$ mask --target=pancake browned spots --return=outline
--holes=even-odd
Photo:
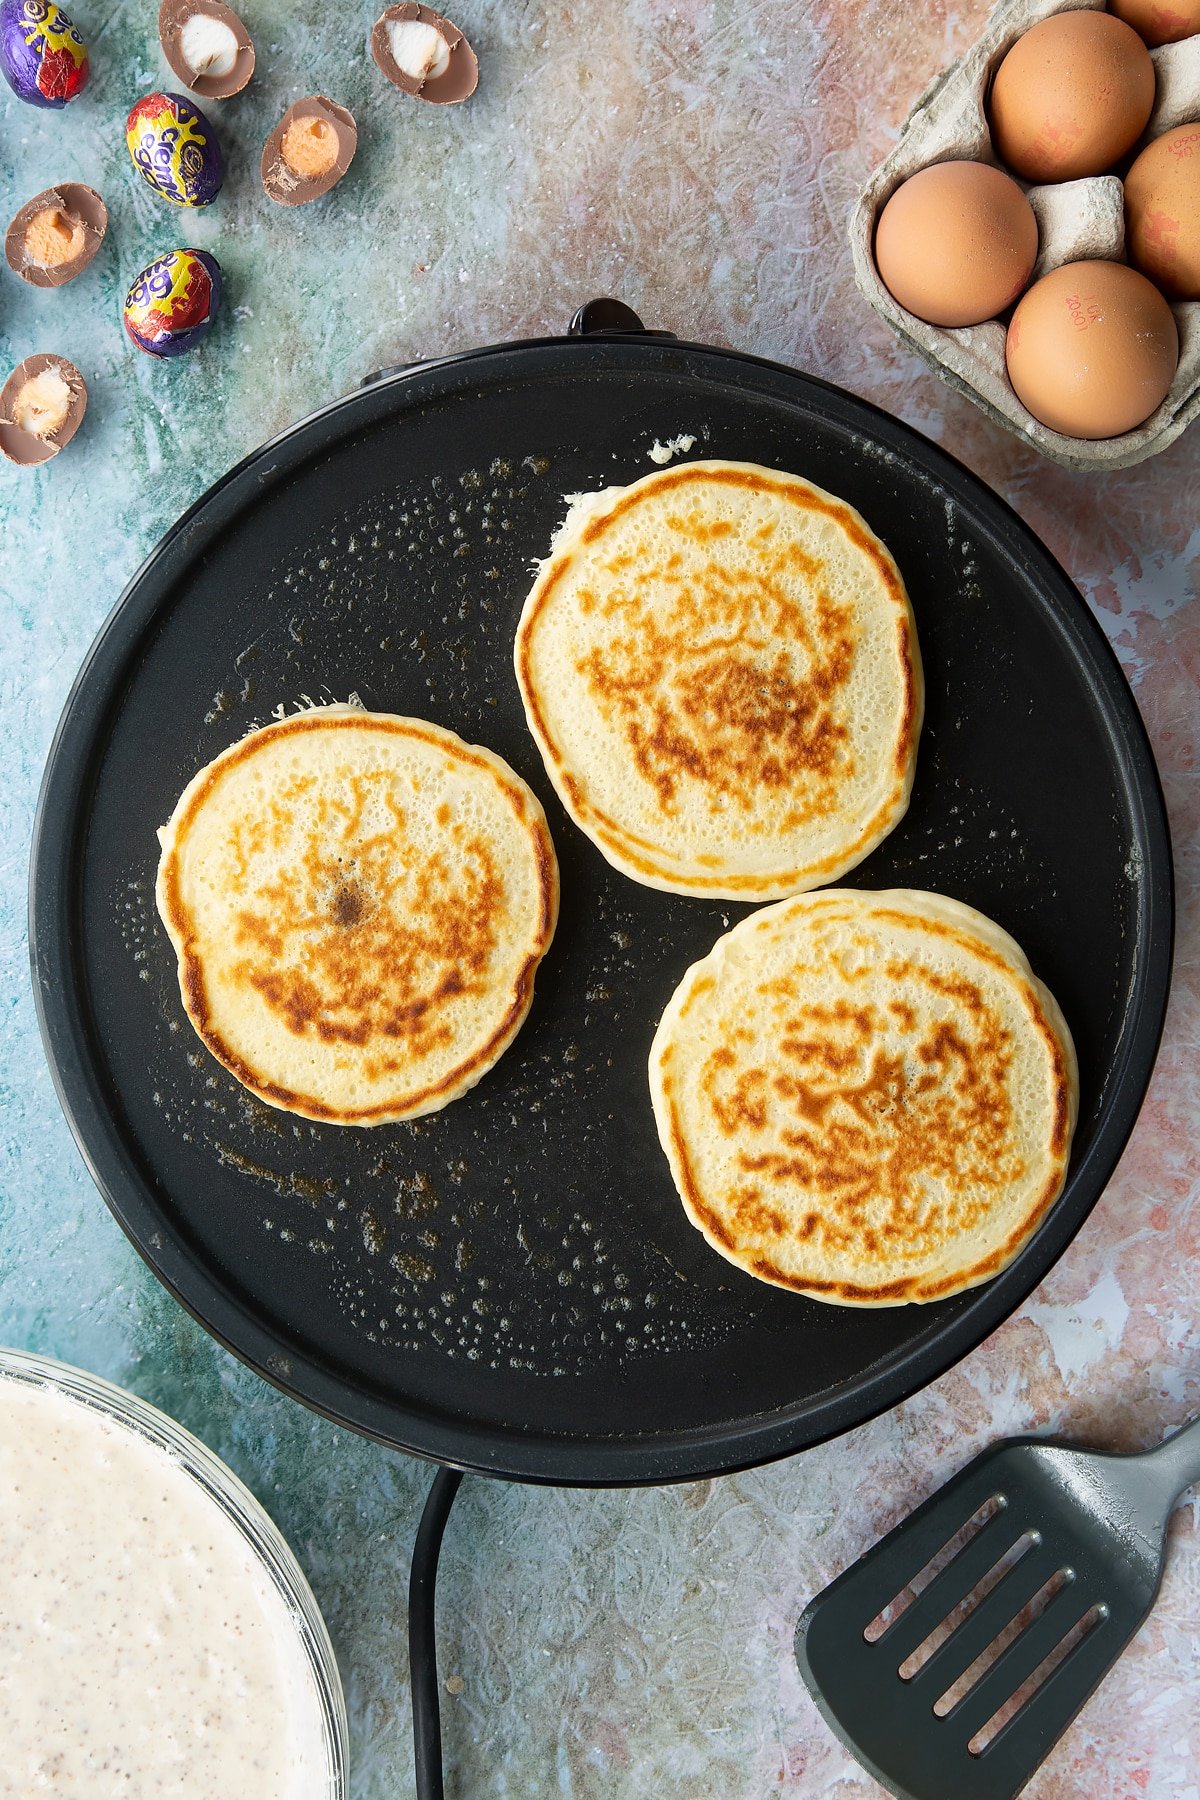
[[[540,803],[500,758],[424,721],[330,707],[264,728],[233,746],[192,780],[163,834],[157,902],[179,957],[180,987],[189,1016],[212,1053],[261,1098],[311,1118],[372,1125],[433,1110],[473,1085],[508,1045],[529,1010],[536,967],[554,932],[558,895],[556,860]]]
[[[911,609],[895,563],[852,507],[795,476],[746,464],[698,462],[576,501],[525,604],[514,651],[526,714],[550,775],[568,811],[618,868],[651,886],[736,898],[770,898],[816,885],[858,862],[899,819],[908,803],[922,714],[921,670]]]
[[[770,532],[753,567],[725,569],[715,558],[684,571],[678,553],[661,565],[644,566],[627,586],[620,558],[605,566],[615,582],[600,612],[620,622],[613,634],[577,662],[600,713],[619,723],[633,761],[670,815],[684,774],[701,783],[710,813],[729,801],[745,813],[755,804],[755,784],[797,793],[787,817],[794,824],[836,805],[839,780],[850,772],[849,730],[832,703],[849,678],[857,636],[851,606],[836,604],[820,586],[821,565],[792,542],[772,548]],[[694,546],[712,538],[695,514],[671,513],[667,521],[676,539]],[[801,606],[785,577],[800,571],[815,590],[811,606]]]
[[[997,1273],[1029,1236],[1063,1185],[1078,1081],[1069,1032],[1051,995],[1033,976],[1020,950],[991,920],[941,895],[832,891],[783,902],[743,921],[684,977],[666,1010],[651,1052],[649,1080],[660,1136],[688,1214],[721,1253],[760,1278],[825,1299],[873,1305],[941,1297]]]
[[[700,1078],[719,1128],[733,1141],[738,1170],[821,1193],[823,1214],[807,1216],[804,1236],[849,1254],[870,1230],[880,1243],[894,1240],[907,1251],[923,1240],[932,1245],[957,1232],[971,1230],[986,1216],[995,1193],[1024,1174],[1025,1162],[1013,1145],[1011,1100],[1007,1088],[1012,1036],[973,983],[956,984],[962,1019],[890,1032],[888,1053],[875,1047],[887,1027],[876,1005],[805,1005],[800,983],[787,987],[789,1012],[771,1065],[729,1069],[730,1054],[720,1047],[706,1059]],[[759,1147],[770,1143],[765,1095],[776,1095],[786,1116],[780,1148]],[[896,974],[919,983],[928,973],[909,963]],[[776,1236],[785,1235],[787,1223],[777,1212]]]
[[[313,1032],[324,1041],[387,1048],[393,1058],[424,1055],[451,1036],[439,1004],[449,996],[484,992],[504,902],[503,884],[486,839],[450,819],[448,807],[438,807],[438,823],[457,852],[453,870],[444,855],[424,856],[408,837],[400,786],[382,771],[372,778],[376,802],[382,800],[394,820],[393,833],[359,842],[355,831],[366,797],[363,777],[351,777],[339,795],[320,794],[315,778],[300,778],[284,787],[252,829],[256,834],[302,809],[312,817],[313,829],[300,859],[258,888],[238,913],[233,941],[252,952],[232,964],[231,981],[246,983],[267,1000],[294,1034]],[[234,831],[235,855],[245,827],[239,822]]]

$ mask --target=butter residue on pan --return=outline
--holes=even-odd
[[[696,443],[696,435],[684,433],[664,441],[656,440],[647,454],[649,460],[659,466],[664,466],[677,455],[686,455]]]

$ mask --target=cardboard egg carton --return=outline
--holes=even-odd
[[[1035,23],[1055,12],[1103,8],[1103,0],[1011,0],[997,9],[976,45],[938,77],[910,113],[895,147],[864,188],[850,219],[850,237],[857,283],[871,304],[940,377],[1044,454],[1069,467],[1088,470],[1128,467],[1166,448],[1200,412],[1200,301],[1172,303],[1180,340],[1180,363],[1164,403],[1138,428],[1114,438],[1092,441],[1062,435],[1039,423],[1019,401],[1007,378],[1005,359],[1006,325],[997,319],[959,330],[926,325],[898,304],[881,281],[872,258],[877,215],[896,187],[919,169],[936,162],[966,158],[1002,167],[992,148],[985,107],[992,75],[1014,41]],[[1032,280],[1063,264],[1089,258],[1124,260],[1123,187],[1117,176],[1101,176],[1034,188],[1021,181],[1039,224],[1039,253]],[[1157,86],[1155,107],[1140,147],[1180,124],[1200,119],[1200,35],[1151,51]]]

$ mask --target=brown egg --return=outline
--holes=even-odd
[[[1019,302],[1009,327],[1006,349],[1008,373],[1017,396],[1038,421],[1064,435],[1087,439],[1111,438],[1134,428],[1158,408],[1168,392],[1178,361],[1178,337],[1174,318],[1164,297],[1143,275],[1123,264],[1097,260],[1066,264],[1040,279]]]
[[[1133,28],[1149,47],[1156,47],[1200,33],[1200,0],[1109,0],[1108,10]]]
[[[1200,122],[1178,126],[1153,142],[1136,158],[1124,180],[1126,248],[1130,261],[1173,299],[1200,299]]]
[[[937,163],[916,173],[895,190],[879,216],[875,239],[875,259],[883,283],[904,308],[924,321],[945,327],[964,327],[994,317],[1014,302],[1027,283],[1037,254],[1039,228],[1023,192],[1011,178],[993,167],[970,161]]]
[[[1049,16],[1020,36],[996,70],[988,106],[993,144],[1000,161],[1030,183],[1059,182],[1103,173],[1131,149],[1147,124],[1155,97],[1155,72],[1146,46],[1130,26],[1104,12],[1072,11]]]

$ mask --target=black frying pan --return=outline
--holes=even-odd
[[[658,1482],[726,1471],[794,1451],[861,1422],[943,1372],[1009,1314],[1061,1254],[1110,1177],[1146,1090],[1166,1005],[1172,937],[1171,855],[1160,789],[1142,724],[1113,654],[1076,590],[1020,520],[952,458],[850,394],[765,361],[646,335],[588,335],[491,348],[392,375],[325,409],[247,459],[184,516],[129,585],[82,667],[51,751],[34,837],[30,933],[41,1026],[61,1099],[83,1153],[114,1214],[161,1280],[222,1342],[286,1392],[345,1424],[412,1452],[489,1473],[564,1483]],[[511,668],[511,645],[533,558],[544,554],[568,493],[645,474],[653,440],[693,434],[693,455],[751,460],[795,471],[853,502],[890,546],[911,589],[929,697],[912,807],[902,825],[850,878],[860,886],[932,886],[981,908],[1014,934],[1061,1002],[1079,1047],[1083,1104],[1066,1191],[1025,1252],[993,1283],[929,1308],[846,1312],[766,1287],[728,1267],[685,1221],[653,1129],[644,1065],[653,1028],[679,976],[745,908],[662,895],[618,876],[562,814],[526,729]],[[425,715],[499,751],[544,800],[562,863],[563,915],[527,1025],[484,1083],[440,1115],[370,1132],[309,1124],[261,1106],[206,1054],[183,1018],[169,946],[154,914],[155,830],[196,768],[279,707],[356,692],[369,707]]]

